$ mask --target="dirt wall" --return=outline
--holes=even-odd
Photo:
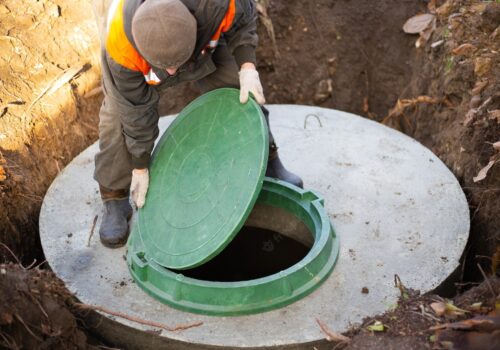
[[[100,103],[99,85],[100,81],[99,48],[92,11],[87,1],[79,0],[66,1],[62,0],[46,1],[24,0],[5,0],[0,5],[0,32],[5,35],[0,36],[0,131],[0,241],[25,260],[42,257],[38,235],[38,215],[44,194],[57,173],[82,150],[97,139],[97,113]],[[5,248],[0,248],[0,257],[13,259]]]

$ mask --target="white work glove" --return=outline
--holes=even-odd
[[[248,68],[241,68],[239,73],[240,87],[240,103],[246,103],[249,97],[249,93],[251,92],[259,105],[263,105],[265,102],[262,85],[259,78],[259,74],[256,69]]]
[[[145,198],[148,190],[149,182],[149,176],[148,169],[133,169],[132,174],[132,179],[130,189],[131,194],[133,201],[138,208],[142,208],[145,203]]]

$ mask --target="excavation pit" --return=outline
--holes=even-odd
[[[40,215],[40,235],[46,258],[53,270],[80,301],[139,318],[170,325],[204,322],[199,326],[180,332],[159,331],[155,328],[102,313],[89,313],[86,323],[111,344],[130,349],[152,349],[166,347],[178,349],[245,348],[279,348],[296,349],[325,346],[324,335],[316,322],[317,318],[337,332],[342,332],[363,319],[391,308],[397,301],[399,290],[394,287],[394,274],[398,275],[406,287],[428,292],[439,286],[458,266],[469,233],[469,214],[466,199],[456,178],[435,155],[416,141],[398,132],[366,119],[347,113],[315,107],[278,105],[270,106],[272,126],[284,164],[304,178],[305,188],[312,188],[324,198],[325,209],[341,243],[338,260],[332,273],[317,289],[295,302],[274,310],[243,316],[211,316],[182,311],[164,304],[147,295],[132,279],[125,260],[126,249],[109,250],[100,244],[97,232],[102,208],[97,185],[92,178],[94,156],[98,147],[96,143],[76,158],[63,170],[47,192]],[[165,129],[175,118],[167,117],[160,119],[161,131]],[[89,241],[89,234],[95,215],[99,215],[95,233]],[[282,233],[279,228],[267,228]],[[361,293],[366,287],[370,293]]]

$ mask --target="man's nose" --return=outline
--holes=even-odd
[[[177,71],[177,68],[166,68],[166,72],[170,75],[175,75]]]

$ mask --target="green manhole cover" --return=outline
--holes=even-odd
[[[201,96],[184,109],[163,135],[153,153],[151,169],[151,181],[145,206],[141,209],[128,242],[127,260],[130,272],[139,286],[154,297],[177,308],[199,313],[217,315],[240,315],[270,310],[290,303],[313,291],[331,273],[338,256],[339,244],[323,206],[323,200],[314,193],[277,180],[266,178],[263,186],[268,150],[268,131],[260,107],[252,100],[243,105],[239,103],[239,91],[232,89],[220,89]],[[180,273],[204,264],[220,253],[233,239],[243,226],[256,202],[280,209],[296,218],[310,233],[314,242],[308,253],[297,264],[266,277],[234,282],[218,282],[195,279]]]
[[[151,180],[145,206],[139,211],[138,222],[132,234],[140,236],[149,257],[160,265],[175,269],[187,269],[200,265],[214,257],[228,244],[241,228],[256,201],[262,185],[268,157],[268,131],[260,108],[252,99],[246,104],[240,104],[238,89],[219,89],[199,97],[183,110],[161,138],[153,154],[150,172]]]

